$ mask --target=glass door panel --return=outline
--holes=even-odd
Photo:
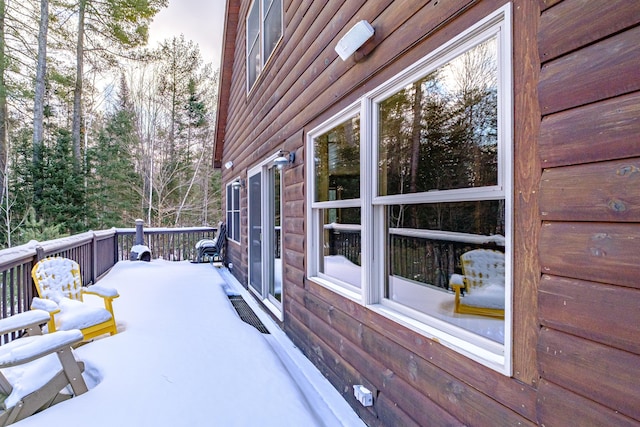
[[[270,273],[269,288],[269,298],[281,304],[282,298],[282,277],[283,273],[282,258],[282,234],[281,213],[282,209],[281,200],[281,194],[282,190],[281,185],[281,171],[276,167],[272,167],[269,171],[269,181],[270,195],[267,196],[271,199],[270,213],[267,219],[271,231],[270,236],[270,250],[267,256],[267,261],[271,268],[272,276]]]
[[[262,249],[262,174],[259,172],[249,177],[248,194],[248,223],[249,231],[248,235],[249,243],[249,282],[251,287],[262,296],[263,276]]]

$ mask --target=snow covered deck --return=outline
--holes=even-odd
[[[16,424],[16,426],[65,425],[120,426],[299,426],[360,426],[364,425],[343,399],[268,317],[258,309],[258,316],[272,334],[262,334],[253,327],[241,321],[228,299],[228,295],[243,294],[251,306],[253,301],[227,271],[204,264],[155,260],[149,263],[124,261],[117,264],[99,284],[118,289],[120,297],[114,304],[119,334],[99,339],[77,349],[75,355],[86,363],[85,374],[89,392],[57,405]]]

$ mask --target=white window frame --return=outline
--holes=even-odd
[[[225,196],[226,196],[227,240],[240,244],[242,226],[238,223],[238,236],[235,236],[234,230],[236,229],[234,222],[235,215],[237,212],[238,221],[240,221],[241,203],[240,186],[234,186],[233,181],[227,184]],[[238,210],[234,209],[234,203],[237,197],[237,202]]]
[[[283,37],[284,31],[284,15],[283,0],[269,0],[269,10],[265,11],[263,5],[265,0],[252,0],[245,19],[246,59],[246,67],[247,93],[251,92],[252,88],[255,86],[267,63],[272,56]],[[250,14],[254,7],[258,7],[258,20],[259,26],[257,36],[257,40],[252,41],[258,44],[260,52],[260,58],[259,69],[256,73],[255,80],[251,81],[249,72],[250,60],[250,48],[249,31],[250,33],[249,20]],[[265,55],[265,30],[267,14],[274,6],[277,1],[280,5],[280,35],[276,44],[272,51]]]
[[[353,289],[342,282],[318,272],[319,257],[323,255],[318,246],[322,240],[318,230],[323,219],[319,216],[320,209],[335,207],[335,202],[315,202],[315,174],[308,173],[307,212],[308,227],[307,264],[307,277],[312,280],[379,313],[468,357],[505,375],[512,375],[512,325],[513,193],[513,128],[512,39],[511,5],[507,4],[374,90],[366,94],[356,102],[307,134],[307,170],[314,171],[314,139],[355,115],[360,113],[360,158],[361,188],[360,199],[348,200],[348,206],[361,207],[362,247],[361,289]],[[378,196],[377,151],[377,103],[433,71],[473,47],[493,37],[497,38],[498,54],[498,177],[496,185],[477,188],[468,188],[400,195]],[[425,203],[494,200],[505,200],[505,258],[506,262],[505,295],[504,344],[494,342],[447,322],[409,308],[397,302],[385,298],[386,274],[384,262],[374,262],[385,257],[385,232],[385,206],[398,203]],[[342,202],[339,207],[348,207]]]
[[[319,229],[322,225],[321,210],[336,208],[361,208],[362,204],[363,184],[361,179],[360,192],[361,198],[318,202],[314,200],[316,192],[314,174],[310,174],[308,200],[309,209],[307,219],[309,224],[314,224],[308,230],[309,245],[308,246],[308,275],[313,277],[320,283],[338,293],[349,298],[359,300],[360,291],[354,286],[331,276],[325,274],[320,271],[320,258],[324,253],[310,249],[322,246],[322,238]],[[314,139],[339,125],[360,115],[361,102],[352,104],[315,129],[307,134],[307,152],[312,154],[307,157],[307,166],[310,171],[315,170],[315,159],[313,153],[315,153]],[[361,142],[360,157],[360,165],[362,165],[362,144]],[[362,121],[360,127],[362,133]]]

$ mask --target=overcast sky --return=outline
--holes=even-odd
[[[213,63],[215,69],[219,66],[221,54],[222,36],[226,0],[170,0],[168,7],[160,11],[155,17],[149,31],[149,47],[156,47],[159,42],[183,34],[187,40],[191,40],[199,45],[201,54],[205,63]]]

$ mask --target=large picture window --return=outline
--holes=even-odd
[[[251,90],[264,67],[282,36],[283,30],[282,7],[282,0],[254,0],[249,10],[246,20],[246,40],[247,44],[246,48],[247,60],[247,91]]]
[[[227,227],[227,238],[238,243],[240,240],[240,186],[231,183],[226,185],[226,205]]]
[[[511,323],[511,267],[512,153],[510,8],[506,6],[365,96],[353,107],[339,114],[308,134],[308,148],[314,154],[310,162],[310,213],[309,277],[467,355],[484,364],[505,373],[510,373]]]

